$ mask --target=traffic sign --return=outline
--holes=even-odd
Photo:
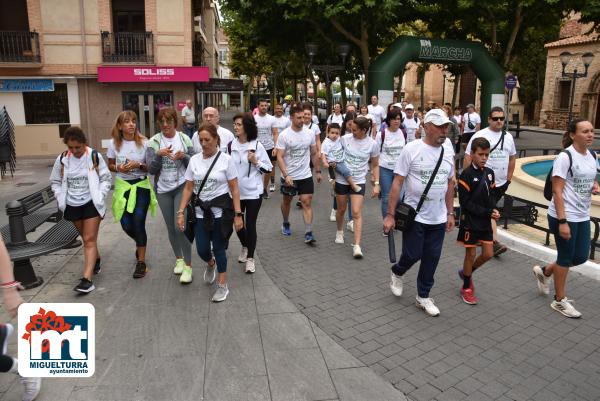
[[[507,75],[505,79],[505,87],[507,90],[511,90],[515,88],[517,86],[517,82],[518,82],[517,78],[515,75],[509,74],[511,75]]]

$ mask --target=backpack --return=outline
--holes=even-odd
[[[91,155],[94,168],[98,173],[99,158],[98,153],[94,148]],[[66,150],[61,153],[60,159],[61,169],[61,179],[64,175],[64,166],[62,163],[63,158],[67,156],[68,154],[68,150]]]
[[[548,173],[545,182],[543,193],[546,200],[551,201],[553,196],[552,179],[552,168]],[[573,162],[571,152],[564,150],[560,152],[564,152],[567,153],[569,160],[569,167],[568,171],[573,178],[572,166]],[[596,153],[590,149],[588,150],[595,159],[597,159]]]

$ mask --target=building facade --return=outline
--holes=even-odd
[[[590,26],[579,23],[579,15],[570,15],[561,28],[559,40],[548,43],[544,46],[548,52],[547,57],[545,79],[545,86],[540,115],[540,126],[553,129],[565,129],[567,124],[572,91],[573,79],[561,76],[563,68],[559,55],[564,52],[572,53],[571,61],[566,66],[566,72],[572,72],[576,69],[580,73],[585,70],[581,56],[586,53],[590,52],[596,56],[589,67],[587,77],[578,78],[575,82],[572,111],[574,116],[578,116],[590,120],[596,128],[600,127],[600,39],[596,33],[588,33]]]
[[[150,136],[159,131],[155,116],[160,108],[170,106],[182,108],[187,98],[197,102],[196,84],[219,76],[219,53],[216,35],[219,28],[219,16],[214,0],[0,0],[0,107],[6,106],[15,126],[18,156],[53,156],[65,149],[60,136],[68,126],[77,125],[84,129],[92,146],[100,149],[108,138],[116,116],[121,110],[130,109],[138,113],[138,126],[143,134]]]

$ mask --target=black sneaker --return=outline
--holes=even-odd
[[[8,324],[0,324],[0,348],[2,351],[2,355],[5,355],[7,352],[8,339],[13,332],[14,328],[11,324],[7,323]]]
[[[133,274],[133,278],[141,278],[145,276],[147,271],[147,267],[144,261],[138,261],[136,265],[135,270]]]
[[[263,199],[269,199],[270,197],[268,192],[266,189],[264,190],[262,195]]]
[[[74,291],[87,294],[95,289],[95,287],[92,281],[85,278],[81,278],[79,283],[74,289]]]
[[[494,241],[493,246],[493,255],[496,257],[506,252],[507,251],[507,247],[497,241]]]
[[[101,271],[101,258],[97,258],[95,264],[93,272],[95,274],[99,274]]]
[[[302,202],[298,200],[296,203],[296,206],[301,209],[302,207]]]

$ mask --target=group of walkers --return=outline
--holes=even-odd
[[[457,240],[466,248],[463,268],[459,270],[461,298],[468,304],[477,304],[473,273],[492,257],[507,250],[497,239],[495,221],[501,216],[496,206],[510,185],[515,166],[516,150],[512,135],[504,130],[505,114],[501,107],[493,107],[488,117],[488,127],[479,131],[481,120],[471,107],[461,119],[455,144],[450,133],[457,120],[450,108],[428,110],[421,120],[416,117],[413,105],[396,103],[384,110],[373,96],[371,107],[348,108],[343,115],[337,104],[328,120],[324,142],[312,114],[312,104],[287,104],[288,119],[281,104],[274,108],[275,116],[268,114],[268,102],[260,100],[257,113],[238,113],[233,119],[235,135],[219,125],[219,111],[211,107],[202,112],[202,122],[192,137],[177,130],[179,114],[172,108],[161,109],[157,118],[162,131],[147,140],[137,131],[137,115],[129,110],[119,113],[112,130],[107,162],[88,145],[81,128],[70,127],[63,136],[68,149],[57,157],[51,176],[52,187],[65,218],[74,222],[84,241],[84,274],[75,290],[84,294],[94,290],[93,276],[102,270],[97,245],[98,226],[106,211],[105,200],[112,184],[111,171],[116,173],[111,210],[125,233],[136,242],[134,278],[144,277],[148,270],[145,259],[147,242],[145,223],[148,210],[155,214],[157,203],[161,210],[174,258],[173,271],[184,285],[193,281],[191,245],[195,240],[198,255],[205,263],[203,278],[206,283],[216,283],[212,301],[219,302],[227,299],[227,252],[229,239],[234,229],[243,247],[237,261],[245,264],[245,273],[255,273],[256,225],[262,202],[276,190],[275,165],[280,169],[281,235],[292,236],[290,217],[293,199],[297,196],[304,223],[303,238],[307,245],[315,244],[312,201],[316,183],[323,181],[322,167],[327,169],[333,196],[333,209],[329,219],[336,222],[335,244],[345,244],[344,228],[353,232],[352,255],[358,259],[363,257],[361,243],[364,221],[362,214],[367,178],[371,181],[370,196],[380,198],[384,237],[395,227],[396,208],[401,202],[417,211],[413,224],[403,233],[402,252],[398,262],[392,266],[390,288],[395,296],[403,295],[403,275],[419,261],[416,304],[432,317],[441,313],[430,296],[445,234],[455,228],[454,199],[458,191],[461,215]],[[594,133],[589,121],[574,120],[564,138],[565,153],[560,153],[553,170],[554,195],[549,211],[550,227],[556,238],[558,253],[557,263],[533,269],[540,292],[548,293],[548,280],[554,276],[556,295],[551,307],[570,317],[579,316],[564,293],[568,267],[585,262],[590,239],[589,214],[592,192],[597,192],[595,155],[588,152]],[[459,139],[464,143],[465,157],[459,178],[455,169],[455,145]],[[475,249],[482,247],[479,257]]]

